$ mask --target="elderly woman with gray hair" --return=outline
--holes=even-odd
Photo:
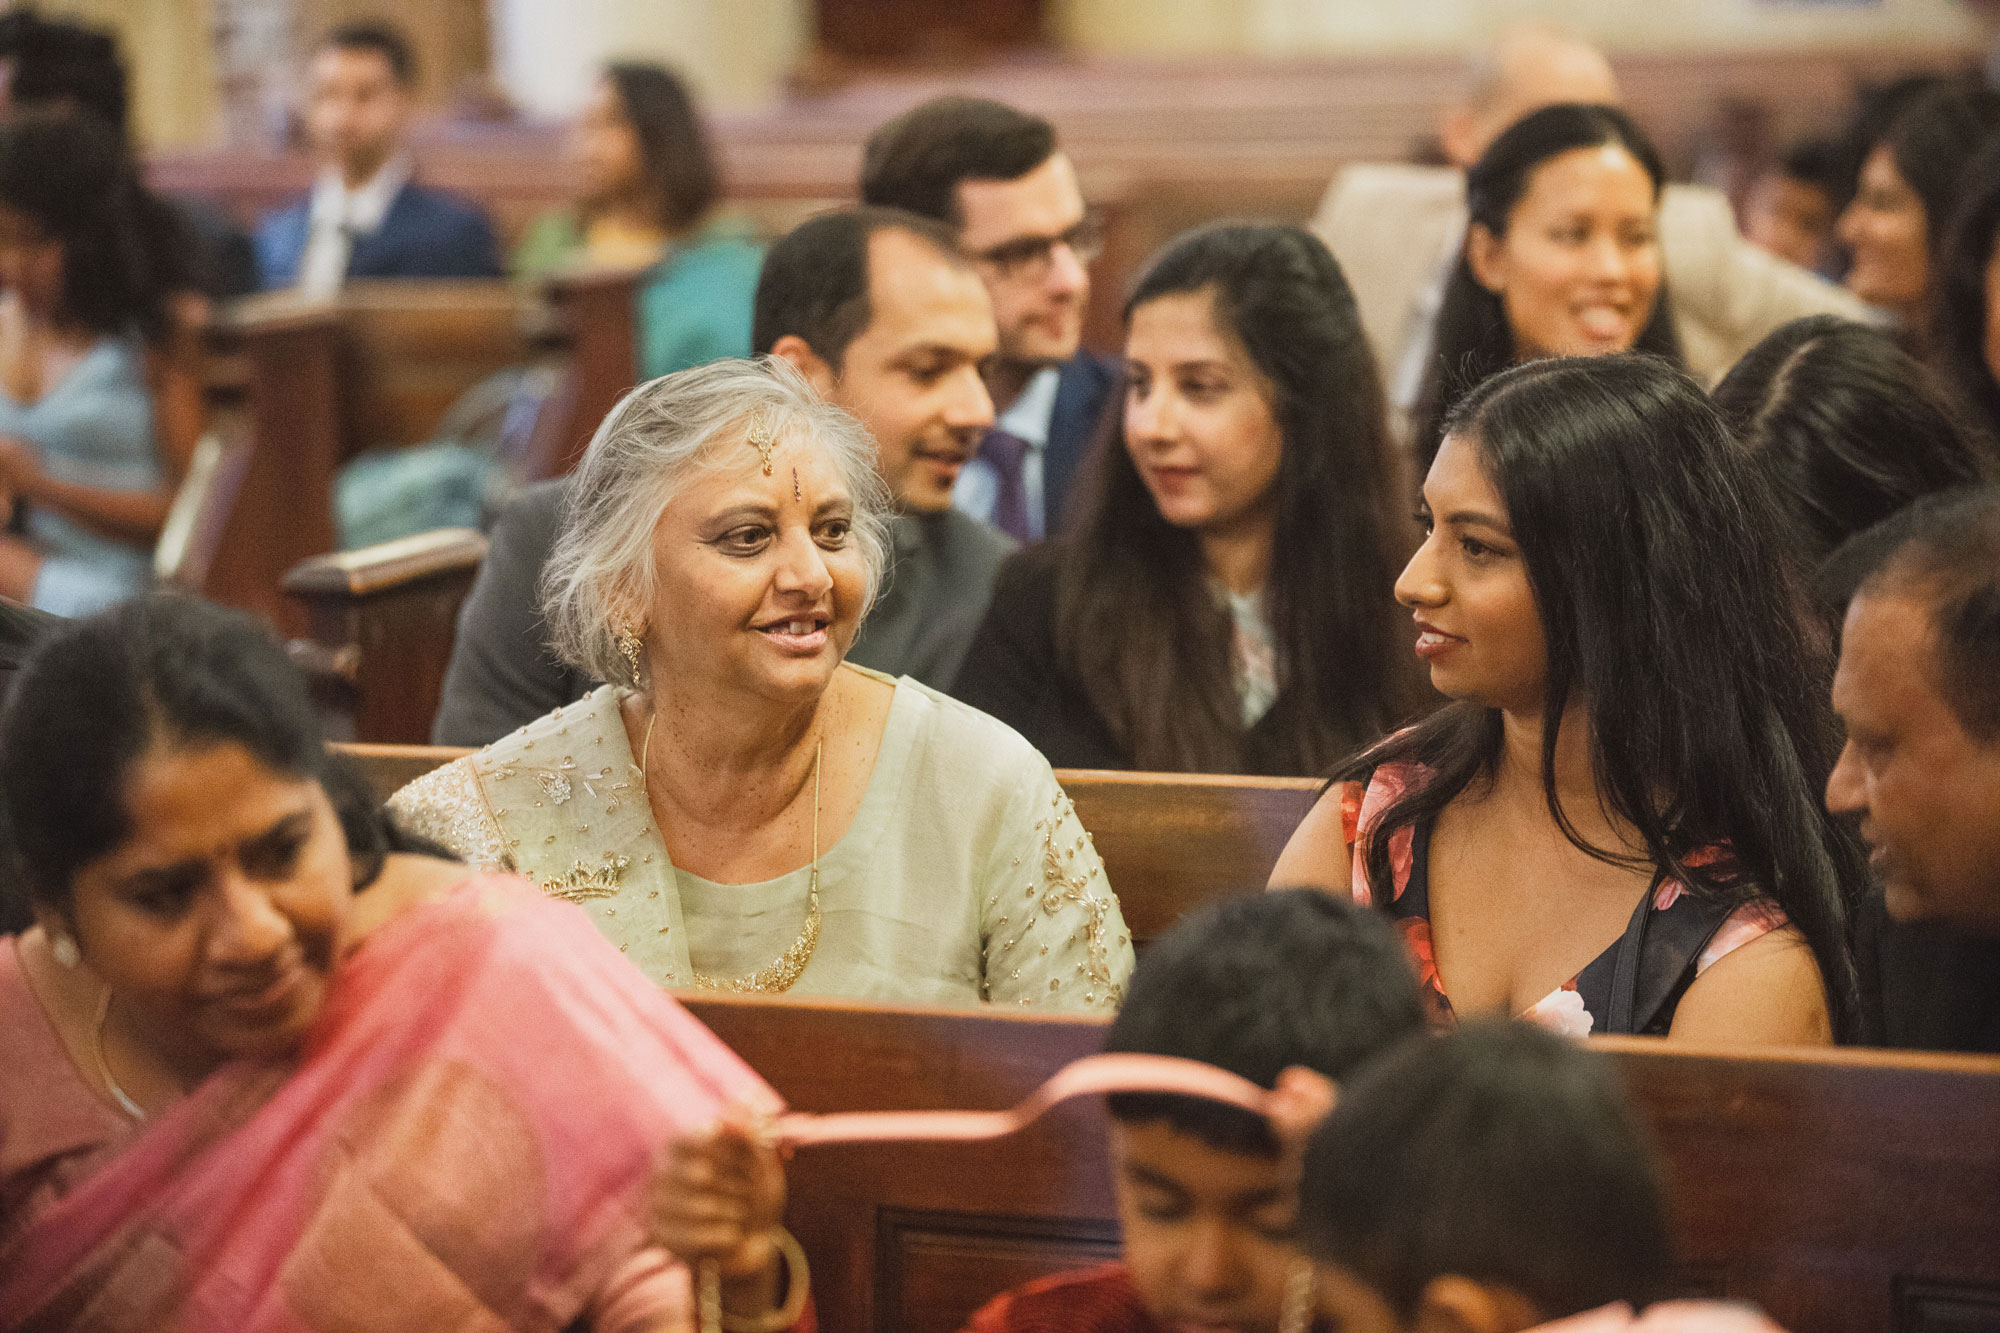
[[[1096,853],[1044,758],[1008,726],[919,684],[842,662],[885,572],[888,501],[866,433],[782,362],[717,362],[650,382],[631,392],[598,430],[578,473],[561,535],[543,578],[546,614],[561,654],[578,667],[613,683],[404,788],[390,803],[401,824],[479,862],[521,872],[586,909],[632,961],[665,986],[826,995],[937,1005],[996,1004],[1111,1010],[1133,965],[1129,935]]]

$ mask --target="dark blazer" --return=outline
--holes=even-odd
[[[407,182],[395,196],[376,231],[355,237],[346,272],[348,278],[478,278],[503,276],[492,226],[483,208],[458,196]],[[255,237],[259,274],[266,290],[295,285],[309,234],[310,197],[265,216]]]
[[[538,582],[556,537],[568,483],[560,479],[527,487],[502,510],[490,534],[488,551],[458,617],[456,636],[430,738],[439,745],[484,746],[584,695],[594,686],[590,677],[558,660],[548,648],[549,635],[539,608]]]
[[[1057,572],[1065,553],[1060,543],[1044,542],[1018,552],[1001,567],[985,617],[972,642],[950,693],[1018,730],[1056,768],[1135,769],[1134,757],[1117,740],[1080,683],[1060,665],[1055,636]],[[1244,772],[1286,776],[1290,772],[1271,756],[1290,709],[1284,695],[1244,737]]]
[[[1122,373],[1120,362],[1080,347],[1078,353],[1060,367],[1057,392],[1051,416],[1049,437],[1043,455],[1044,533],[1052,535],[1059,531],[1074,477],[1081,461],[1096,438],[1107,402],[1115,399],[1115,391]]]
[[[596,682],[553,656],[539,604],[539,580],[557,535],[568,482],[562,479],[527,487],[503,510],[490,535],[490,547],[461,612],[431,738],[435,744],[483,746],[587,693]],[[1010,538],[967,516],[950,510],[938,514],[900,515],[891,521],[894,557],[880,595],[848,653],[848,660],[895,676],[909,675],[940,690],[951,682],[978,627],[995,574],[1014,547]]]

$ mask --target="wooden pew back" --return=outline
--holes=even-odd
[[[1191,909],[1223,897],[1262,890],[1286,841],[1316,797],[1320,784],[1315,780],[1074,770],[1056,772],[1104,861],[1136,945],[1145,946]],[[359,744],[342,747],[359,762],[374,788],[385,797],[405,783],[467,751],[442,747]]]
[[[2000,1313],[2000,1060],[1887,1053],[1789,1052],[1761,1055],[1679,1050],[1653,1039],[1607,1038],[1593,1043],[1617,1068],[1663,1150],[1681,1256],[1694,1287],[1762,1305],[1787,1329],[1817,1332],[1991,1329]],[[809,1252],[822,1327],[888,1333],[952,1333],[983,1300],[1030,1277],[1114,1256],[1116,1232],[1101,1107],[1075,1103],[1008,1141],[971,1145],[885,1144],[802,1148],[789,1163],[789,1224]],[[800,1111],[1011,1106],[1066,1062],[1097,1048],[1097,1020],[736,999],[684,995],[690,1007]]]

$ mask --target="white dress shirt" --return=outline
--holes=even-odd
[[[310,202],[307,242],[300,262],[297,290],[307,297],[324,298],[336,295],[344,283],[354,237],[375,232],[411,174],[409,158],[399,154],[386,161],[369,180],[357,188],[349,190],[337,168],[327,167],[315,181]]]

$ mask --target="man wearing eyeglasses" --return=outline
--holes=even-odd
[[[1101,250],[1101,232],[1085,207],[1073,168],[1048,121],[990,100],[946,96],[924,103],[878,128],[866,147],[861,187],[864,203],[903,208],[954,227],[961,250],[973,260],[991,299],[999,336],[998,350],[984,374],[998,417],[957,483],[953,505],[1023,541],[1038,540],[1056,529],[1078,463],[1093,437],[1118,375],[1116,363],[1081,346],[1082,322],[1090,291],[1088,266]]]

